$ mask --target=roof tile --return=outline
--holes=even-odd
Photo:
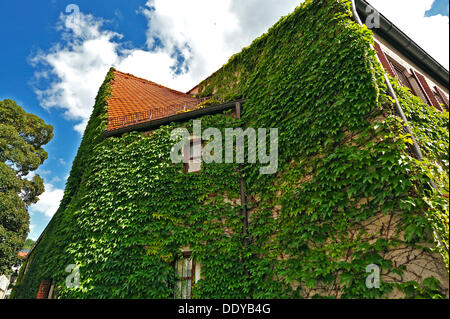
[[[136,123],[173,115],[184,108],[183,106],[191,107],[198,104],[198,100],[188,94],[171,89],[150,81],[125,73],[115,70],[114,73],[114,79],[112,82],[112,95],[108,100],[108,118],[109,116],[108,130],[112,130],[121,127],[132,125]]]

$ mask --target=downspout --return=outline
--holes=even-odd
[[[243,229],[244,241],[245,245],[247,244],[248,226],[248,213],[246,200],[244,180],[242,176],[242,168],[240,164],[239,166],[240,182],[240,196],[242,208],[242,213],[244,221],[243,222]],[[241,120],[241,104],[240,102],[236,102],[235,107],[236,117]]]
[[[245,250],[248,246],[248,218],[249,220],[248,213],[246,197],[246,193],[243,175],[242,174],[242,166],[240,163],[238,166],[238,170],[240,178],[240,196],[242,208],[243,222],[243,245]],[[235,107],[235,111],[237,119],[241,120],[241,106],[242,106],[240,102],[236,102]],[[249,274],[249,271],[246,266],[245,269],[245,274],[248,278]]]
[[[388,92],[395,102],[395,110],[398,116],[402,119],[405,124],[405,129],[408,134],[410,134],[413,144],[410,148],[418,160],[423,161],[424,158],[420,148],[410,127],[407,119],[401,106],[397,96],[394,90],[387,74],[384,71],[384,79],[388,88]],[[354,18],[359,25],[364,26],[357,12],[355,0],[351,0],[352,9]],[[431,183],[434,189],[436,186],[432,180]],[[380,61],[378,55],[377,58],[378,62],[382,65]],[[373,46],[374,45],[370,45],[372,50],[375,50]]]

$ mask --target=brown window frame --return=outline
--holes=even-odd
[[[392,65],[389,61],[384,51],[379,43],[375,41],[374,43],[374,47],[375,49],[382,66],[388,73],[390,76],[395,77],[395,72],[392,67]]]
[[[403,87],[405,87],[409,88],[414,95],[418,96],[413,87],[409,79],[410,74],[409,73],[407,69],[390,56],[386,54],[387,59],[391,66],[391,67],[395,74],[395,76],[399,82]]]
[[[434,95],[440,106],[440,110],[443,111],[444,109],[449,110],[449,107],[448,102],[443,92],[440,92],[439,88],[436,87],[438,86],[434,86],[434,89],[431,89]]]
[[[50,292],[52,284],[52,280],[50,279],[45,279],[41,281],[36,297],[36,299],[50,299]]]
[[[422,74],[415,70],[411,68],[411,72],[418,83],[421,90],[426,99],[424,102],[430,106],[434,106],[438,110],[442,111],[441,105],[439,103],[437,99],[436,99],[432,90],[428,84],[426,78]]]
[[[445,94],[439,87],[435,86],[434,87],[434,93],[435,91],[440,98],[439,100],[438,98],[439,103],[443,102],[442,103],[447,110],[449,110],[449,101],[446,95]]]

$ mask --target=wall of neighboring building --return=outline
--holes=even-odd
[[[0,278],[0,299],[4,299],[6,293],[8,289],[9,283],[9,277],[5,276],[6,275],[1,275]]]
[[[199,89],[198,85],[196,86],[186,93],[189,94],[194,95],[199,93]]]
[[[20,266],[16,267],[12,267],[13,273],[13,275],[5,276],[7,275],[0,275],[0,299],[8,299],[11,293],[11,289],[9,289],[10,284],[13,285],[15,284],[17,276],[17,273],[20,268]]]

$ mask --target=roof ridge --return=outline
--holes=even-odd
[[[153,85],[169,90],[177,94],[182,94],[180,95],[192,97],[192,95],[176,90],[157,83],[144,78],[138,77],[132,74],[123,72],[116,69],[114,71],[115,73],[119,73],[122,75],[128,76],[137,80],[140,80]]]

